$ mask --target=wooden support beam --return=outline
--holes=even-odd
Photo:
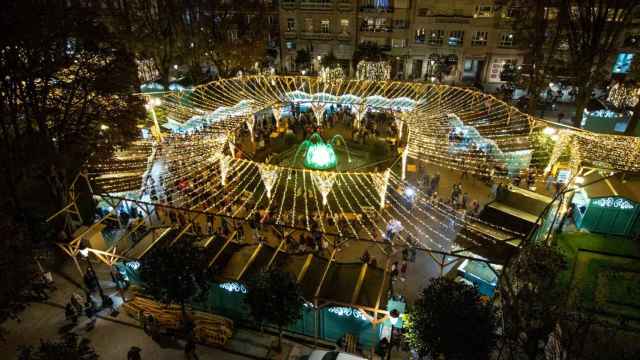
[[[351,303],[355,304],[359,295],[364,279],[366,275],[368,265],[367,263],[363,263],[358,277],[357,282],[352,295],[351,302]]]
[[[273,255],[269,261],[266,268],[270,270],[271,266],[275,259],[276,258],[283,247],[285,242],[284,237],[280,242]]]
[[[213,264],[225,249],[232,240],[232,238],[230,235],[222,247],[216,254],[210,262],[209,261],[208,267],[211,267]]]
[[[300,283],[304,277],[313,259],[313,255],[312,254],[308,254],[303,265],[298,274],[296,280],[297,283]]]
[[[170,242],[168,246],[171,247],[189,230],[192,226],[192,223],[189,223],[188,225],[184,227],[176,237]]]
[[[237,276],[235,280],[238,281],[240,280],[246,271],[249,267],[255,260],[258,254],[261,250],[263,246],[264,245],[260,242],[248,260],[243,267],[241,271]]]
[[[207,248],[210,244],[215,238],[215,235],[213,235],[209,237],[204,241],[203,246],[203,248]]]
[[[323,275],[320,282],[319,283],[314,294],[314,298],[318,298],[320,292],[331,265],[335,258],[335,255],[337,251],[338,250],[334,248],[334,249],[331,254],[331,256],[323,272]]]
[[[136,259],[138,260],[142,258],[155,244],[170,232],[171,232],[172,228],[167,228],[139,255]]]
[[[45,220],[45,222],[49,222],[55,218],[62,213],[65,212],[74,205],[74,202],[71,202],[66,206]]]

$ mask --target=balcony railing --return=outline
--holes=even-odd
[[[344,1],[339,1],[337,5],[338,5],[338,10],[343,11],[347,11],[352,10],[353,6],[353,4],[351,0],[346,0]]]
[[[334,38],[335,34],[331,33],[313,32],[302,32],[301,34],[300,32],[300,37],[304,39],[309,39],[328,40]]]
[[[352,35],[348,33],[340,33],[337,35],[337,39],[341,41],[348,41],[352,40]]]
[[[297,1],[295,0],[284,0],[282,1],[281,2],[281,7],[285,9],[292,9],[296,7],[297,3]]]
[[[287,39],[295,38],[297,35],[298,34],[294,31],[288,31],[284,32],[284,38]]]
[[[394,9],[393,7],[378,7],[370,5],[364,5],[360,7],[360,12],[367,12],[386,13],[393,13]]]
[[[385,33],[392,32],[393,28],[389,26],[361,26],[360,29],[361,32],[368,32],[381,33]]]
[[[300,4],[300,9],[321,10],[326,9],[330,9],[334,6],[332,1],[324,2],[317,2],[301,1]]]

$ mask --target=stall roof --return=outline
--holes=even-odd
[[[613,196],[619,196],[640,203],[640,180],[632,179],[622,182],[621,175],[617,174],[615,175],[603,180],[587,186],[584,189],[589,197],[593,198]],[[603,174],[598,171],[596,171],[586,176],[584,183],[587,184],[604,178],[608,175]]]

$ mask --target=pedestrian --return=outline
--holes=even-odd
[[[408,267],[407,261],[403,261],[400,267],[401,280],[403,281],[405,280],[405,276],[407,269],[407,265]]]
[[[546,179],[545,186],[545,188],[547,192],[551,192],[553,183],[554,183],[555,178],[554,177],[550,172]]]
[[[75,309],[71,303],[67,303],[65,307],[65,317],[66,319],[71,321],[73,325],[77,324],[78,319],[78,315]]]
[[[75,293],[71,296],[70,303],[73,307],[75,310],[75,312],[81,314],[83,311],[83,307],[81,304],[81,303],[83,300],[81,296],[79,294]]]
[[[195,352],[196,348],[195,343],[192,338],[189,338],[186,343],[184,348],[185,358],[188,360],[195,359],[193,360],[198,360],[198,356]]]
[[[141,349],[135,346],[132,346],[128,352],[127,355],[127,360],[141,360],[141,356],[140,355]]]

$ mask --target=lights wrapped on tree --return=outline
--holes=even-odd
[[[391,76],[391,67],[389,63],[385,61],[376,62],[364,61],[360,61],[357,66],[357,80],[389,80]]]

